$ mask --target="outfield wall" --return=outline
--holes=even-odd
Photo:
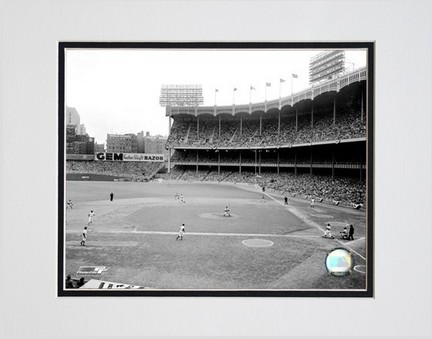
[[[118,176],[106,175],[99,174],[85,173],[67,173],[66,176],[66,180],[71,181],[130,181],[123,177]]]

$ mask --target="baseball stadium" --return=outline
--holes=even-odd
[[[368,106],[368,67],[319,78],[332,56],[337,59],[337,53],[326,53],[311,60],[311,73],[319,80],[303,90],[275,100],[226,106],[180,106],[166,105],[165,114],[169,124],[169,134],[165,146],[165,155],[145,161],[135,161],[120,153],[102,153],[95,155],[66,155],[65,163],[63,271],[61,280],[66,281],[65,291],[75,289],[81,280],[79,290],[106,291],[110,289],[118,291],[132,290],[144,293],[151,291],[366,291],[368,282],[367,172],[369,167],[367,149]],[[340,250],[345,253],[337,259],[343,263],[342,274],[336,274],[328,264],[333,252]],[[84,246],[82,245],[83,226],[87,226]]]

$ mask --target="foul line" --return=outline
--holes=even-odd
[[[285,204],[266,193],[263,193],[267,196],[281,205],[287,208],[289,211],[300,219],[302,220],[310,226],[314,227],[321,231],[323,234],[324,232],[320,225],[307,217],[306,215],[296,208],[289,205],[285,205]]]
[[[266,193],[263,193],[267,196],[281,205],[285,207],[292,213],[309,225],[315,227],[321,231],[322,232],[324,231],[323,230],[319,224],[310,219],[302,212],[296,208],[292,207],[289,205],[285,205],[285,204]],[[354,253],[366,261],[366,258],[354,250],[353,249],[337,239],[333,239],[335,240],[343,246],[347,248]],[[360,238],[356,240],[355,241],[360,240],[365,238]]]
[[[283,234],[262,234],[240,233],[222,233],[190,232],[186,232],[185,236],[189,235],[208,236],[208,235],[215,236],[226,236],[249,237],[269,237],[290,238],[319,238],[320,236],[301,235]],[[178,232],[158,231],[98,231],[94,233],[109,233],[122,234],[120,233],[127,234],[145,234],[168,235],[178,235]],[[70,230],[66,233],[80,233],[81,231]]]
[[[359,238],[349,242],[347,242],[347,244],[351,244],[358,241],[365,239],[365,237],[360,237],[362,238]]]
[[[348,248],[351,251],[359,256],[366,261],[366,258],[361,255],[350,247],[348,246],[344,243],[339,240],[335,239],[337,241],[344,247]]]

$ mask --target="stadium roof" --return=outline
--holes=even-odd
[[[229,114],[234,115],[238,113],[250,113],[260,111],[266,112],[272,109],[280,109],[286,106],[294,106],[295,104],[304,100],[312,100],[322,94],[330,92],[338,92],[343,88],[353,83],[367,80],[367,68],[363,67],[350,72],[345,73],[339,76],[323,82],[311,86],[301,91],[289,96],[278,99],[265,102],[238,105],[220,106],[179,107],[166,107],[166,116],[174,116],[182,114],[197,116],[205,114],[208,114],[216,116],[222,114]]]

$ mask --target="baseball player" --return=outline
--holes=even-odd
[[[179,230],[179,233],[176,239],[177,242],[178,239],[183,240],[183,236],[185,232],[185,224],[182,224]]]

